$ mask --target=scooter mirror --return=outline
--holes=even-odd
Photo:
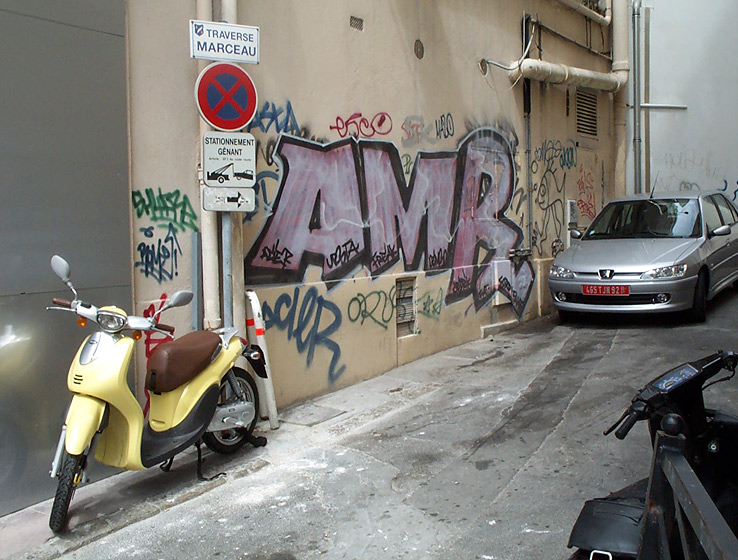
[[[188,304],[192,301],[193,297],[193,292],[186,290],[174,292],[169,301],[169,307],[177,307],[184,306]]]
[[[54,255],[51,259],[51,267],[54,272],[63,282],[67,283],[70,281],[71,269],[69,264],[65,259],[58,255]]]

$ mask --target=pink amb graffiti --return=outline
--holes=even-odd
[[[596,214],[595,205],[596,202],[595,197],[593,180],[591,172],[585,169],[583,164],[580,164],[579,171],[580,176],[577,182],[578,190],[578,198],[577,205],[581,215],[593,220]]]
[[[341,280],[363,266],[375,277],[395,266],[402,255],[405,271],[422,269],[439,273],[451,270],[445,302],[449,304],[471,296],[478,310],[499,291],[510,300],[517,315],[521,315],[529,298],[534,280],[533,267],[526,261],[515,266],[508,258],[510,250],[521,245],[522,229],[506,216],[516,179],[512,146],[505,136],[493,128],[480,128],[466,136],[455,151],[418,152],[409,182],[405,180],[400,154],[392,142],[349,138],[325,145],[286,135],[280,137],[274,155],[282,170],[279,191],[273,206],[274,210],[244,261],[248,283],[289,283],[301,281],[308,265],[321,266],[323,281]]]

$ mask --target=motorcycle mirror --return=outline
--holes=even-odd
[[[193,297],[193,293],[188,290],[182,290],[174,293],[171,297],[169,301],[169,307],[179,307],[184,306],[188,304],[192,301]]]
[[[158,316],[161,315],[164,311],[174,307],[180,307],[189,304],[193,298],[192,292],[188,290],[182,290],[174,293],[158,311],[153,315],[152,319],[157,320]]]
[[[51,268],[55,273],[63,282],[68,283],[70,280],[71,271],[71,267],[65,259],[58,255],[54,255],[51,259]]]

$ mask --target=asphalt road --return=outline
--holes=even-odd
[[[126,473],[81,489],[72,504],[69,534],[54,538],[43,525],[49,504],[0,519],[0,553],[23,558],[236,558],[266,560],[310,559],[451,559],[518,560],[568,558],[567,536],[585,499],[604,495],[648,474],[650,451],[646,425],[638,425],[624,442],[601,434],[622,412],[635,391],[657,374],[718,349],[738,350],[738,293],[730,289],[710,305],[707,324],[694,325],[677,316],[595,316],[561,326],[555,317],[544,318],[407,365],[372,380],[284,411],[282,427],[270,433],[267,448],[245,450],[225,459],[210,455],[205,468],[211,472],[226,471],[228,476],[209,483],[196,483],[191,455],[176,463],[171,472]],[[707,390],[707,405],[738,412],[738,379]],[[24,541],[12,540],[22,529]]]

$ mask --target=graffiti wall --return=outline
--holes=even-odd
[[[490,308],[503,305],[511,318],[523,317],[537,277],[529,260],[512,261],[509,252],[524,245],[524,232],[510,206],[518,179],[516,163],[517,137],[494,127],[477,127],[455,140],[455,149],[434,150],[432,146],[416,151],[409,165],[395,142],[376,138],[390,133],[394,120],[389,112],[380,112],[368,119],[357,111],[347,118],[337,116],[328,129],[340,138],[329,143],[280,132],[269,153],[272,168],[260,171],[256,186],[261,208],[244,219],[248,249],[244,259],[246,283],[262,292],[267,335],[295,350],[308,371],[320,363],[329,384],[357,371],[355,357],[346,353],[344,342],[369,336],[387,346],[386,368],[397,364],[397,316],[407,314],[398,308],[397,278],[414,278],[416,282],[410,297],[415,322],[411,336],[425,338],[426,353],[479,336],[479,325],[490,322]],[[403,119],[402,145],[410,138],[434,140],[422,146],[455,136],[452,114],[447,112],[435,123],[410,128],[409,122],[425,122],[416,115]],[[279,104],[293,112],[292,130],[301,130],[290,101]],[[440,325],[453,317],[454,332]]]
[[[249,25],[258,25],[265,38],[263,63],[247,68],[259,91],[255,117],[245,129],[257,139],[255,210],[238,216],[242,223],[244,280],[261,301],[279,406],[380,374],[396,366],[542,314],[547,267],[566,242],[566,200],[574,200],[583,224],[601,207],[608,139],[588,147],[578,141],[565,87],[532,85],[532,144],[525,147],[522,88],[497,67],[480,73],[479,57],[502,53],[505,61],[519,57],[522,2],[484,7],[473,1],[332,3],[315,10],[311,2],[279,0],[248,7]],[[210,226],[199,203],[198,164],[199,120],[191,97],[199,63],[170,65],[171,54],[157,48],[146,23],[156,16],[173,23],[160,32],[175,37],[178,22],[196,18],[192,6],[167,9],[134,7],[131,16],[131,58],[146,57],[162,74],[146,83],[132,79],[132,245],[137,312],[154,313],[163,296],[192,284],[191,235]],[[548,3],[534,0],[535,11],[552,23],[577,16]],[[588,60],[551,43],[546,55],[566,57],[573,66],[586,66]],[[326,39],[319,50],[303,30],[319,31]],[[162,115],[169,115],[164,127],[144,127]],[[144,355],[161,341],[152,338],[145,341]],[[173,104],[183,115],[171,116]],[[526,149],[533,169],[528,174]]]

